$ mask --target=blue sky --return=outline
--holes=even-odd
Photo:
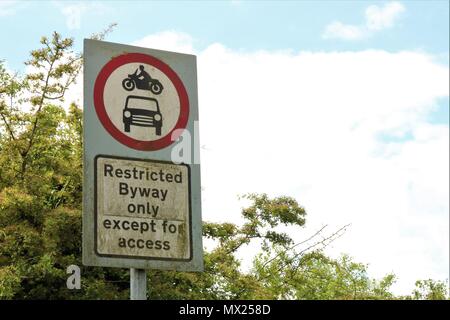
[[[398,24],[388,32],[383,31],[363,41],[355,41],[325,40],[321,38],[324,26],[336,19],[354,25],[364,23],[364,10],[370,5],[383,5],[385,1],[196,1],[99,1],[97,6],[88,5],[82,12],[79,28],[72,29],[67,27],[66,18],[61,12],[61,7],[75,3],[67,1],[23,1],[18,4],[12,4],[15,14],[0,15],[0,35],[2,39],[11,39],[12,35],[21,41],[15,41],[14,46],[3,44],[1,54],[15,69],[26,57],[25,53],[37,46],[39,37],[56,30],[66,35],[75,37],[78,48],[81,48],[81,39],[101,30],[111,22],[116,22],[120,25],[108,39],[114,42],[129,42],[143,37],[148,34],[168,30],[182,31],[191,35],[195,40],[195,46],[201,49],[210,44],[218,41],[231,48],[245,50],[255,50],[259,49],[276,50],[284,49],[314,51],[378,49],[379,48],[390,51],[407,50],[422,50],[443,56],[442,61],[448,63],[449,39],[449,1],[406,1],[407,10],[399,19]]]
[[[76,41],[76,48],[82,51],[82,39],[103,29],[112,22],[117,22],[118,26],[108,38],[109,41],[123,43],[132,42],[149,34],[168,30],[181,31],[192,36],[196,49],[202,49],[215,42],[219,42],[230,48],[243,51],[262,50],[323,51],[336,51],[374,49],[381,49],[393,52],[404,50],[418,50],[433,54],[440,63],[449,65],[449,1],[405,1],[407,8],[394,27],[358,41],[343,41],[339,39],[325,39],[321,36],[326,25],[335,20],[343,21],[348,24],[359,25],[364,24],[364,10],[371,5],[381,5],[389,2],[383,1],[102,1],[86,3],[79,16],[79,26],[70,27],[67,16],[62,13],[64,7],[79,5],[83,2],[59,1],[14,1],[9,5],[4,5],[3,10],[4,14],[0,14],[0,37],[3,39],[20,38],[12,44],[4,43],[0,54],[0,58],[8,61],[9,67],[15,70],[21,70],[30,50],[36,48],[40,37],[56,30],[64,35],[74,37]],[[448,99],[443,98],[434,112],[429,115],[430,122],[449,123]]]
[[[223,221],[223,216],[237,222],[241,205],[235,196],[248,192],[266,192],[270,195],[291,195],[304,205],[308,213],[307,228],[298,234],[302,241],[326,223],[334,230],[347,223],[353,224],[348,233],[329,248],[331,255],[346,252],[370,266],[375,277],[394,272],[401,275],[396,292],[409,293],[418,278],[449,279],[449,261],[449,1],[260,1],[108,1],[86,2],[56,1],[1,1],[0,6],[0,36],[2,40],[0,59],[5,60],[9,69],[22,71],[30,50],[39,47],[39,38],[56,30],[65,36],[74,37],[77,50],[82,50],[82,39],[102,30],[110,23],[118,22],[116,29],[107,37],[108,41],[197,54],[198,59],[201,143],[203,216],[206,220]],[[232,132],[223,120],[223,110],[241,115],[234,119]],[[266,123],[273,123],[274,105],[279,119],[276,127],[268,129]],[[78,99],[82,93],[80,83],[70,94]],[[233,83],[233,95],[229,93],[229,83]]]

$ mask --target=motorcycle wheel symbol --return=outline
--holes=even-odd
[[[126,78],[122,81],[122,85],[124,89],[128,91],[132,91],[135,87],[135,83],[134,82],[131,78]]]
[[[162,84],[159,81],[155,80],[151,83],[150,87],[150,91],[156,95],[161,93],[163,89],[163,88]]]

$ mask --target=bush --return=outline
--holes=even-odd
[[[65,208],[67,207],[59,207],[48,214],[45,218],[43,230],[43,233],[47,250],[58,255],[71,255],[69,254],[81,255],[81,251],[82,241],[81,243],[82,225],[81,214],[80,210]]]
[[[44,212],[42,202],[36,197],[26,193],[15,187],[8,188],[5,188],[0,194],[0,227],[22,222],[27,221],[32,225],[39,228],[42,224],[44,215],[43,212]]]

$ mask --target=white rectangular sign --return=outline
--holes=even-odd
[[[84,265],[146,269],[160,269],[186,271],[203,271],[203,262],[200,166],[198,158],[198,109],[196,56],[93,40],[84,40],[84,108],[83,117],[84,169],[83,192],[83,261]],[[173,154],[179,154],[179,148],[196,159],[172,160]]]
[[[101,256],[134,257],[148,259],[161,259],[185,261],[189,261],[192,256],[191,219],[190,192],[190,177],[189,166],[149,160],[145,161],[107,156],[97,156],[96,161],[96,252]]]

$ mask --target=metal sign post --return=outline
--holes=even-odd
[[[89,266],[130,268],[130,299],[146,299],[146,269],[186,271],[203,271],[200,164],[198,159],[171,159],[179,148],[178,139],[184,144],[183,154],[196,155],[199,144],[197,131],[198,127],[197,70],[195,56],[191,55],[86,39],[84,43],[84,92],[83,129],[84,152],[83,203],[83,264]]]
[[[147,277],[146,270],[142,269],[141,269],[130,268],[130,299],[133,300],[146,300],[147,298]]]

